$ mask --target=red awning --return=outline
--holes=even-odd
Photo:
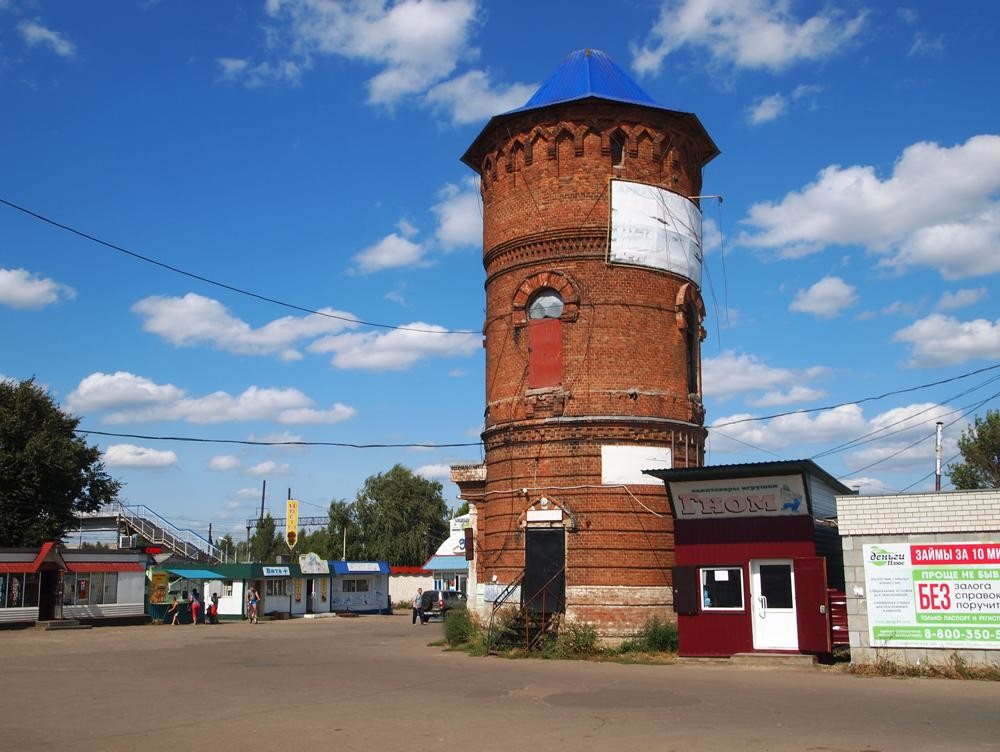
[[[66,561],[68,571],[73,572],[145,572],[145,567],[142,563],[136,562],[114,562]]]
[[[8,562],[0,563],[0,572],[37,572],[42,563],[55,546],[55,542],[46,542],[40,547],[39,552],[33,561],[13,562]]]

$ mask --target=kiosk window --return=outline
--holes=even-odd
[[[744,606],[743,597],[742,569],[737,567],[721,567],[719,568],[704,568],[700,570],[703,610],[743,610]]]
[[[345,579],[343,582],[343,592],[367,592],[369,589],[369,584],[368,580],[362,579]]]

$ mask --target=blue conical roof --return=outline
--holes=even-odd
[[[586,49],[571,52],[550,77],[523,106],[511,112],[518,112],[570,101],[594,97],[603,99],[655,107],[660,107],[648,94],[604,53],[598,50]]]
[[[500,124],[513,118],[519,118],[524,113],[560,104],[591,99],[615,102],[649,108],[688,122],[696,133],[702,137],[703,149],[698,154],[700,164],[705,164],[718,154],[719,150],[694,114],[675,111],[664,107],[656,102],[602,51],[590,49],[571,52],[549,78],[522,107],[492,117],[460,159],[477,173],[480,169],[481,151],[488,134]]]

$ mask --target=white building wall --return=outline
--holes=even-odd
[[[416,594],[418,587],[424,591],[433,589],[433,577],[430,573],[426,575],[402,574],[391,574],[389,578],[389,592],[394,606],[408,608],[412,607],[412,601]]]
[[[839,512],[838,525],[842,537],[851,657],[853,662],[870,663],[882,658],[905,663],[946,663],[956,654],[971,665],[994,665],[1000,662],[1000,651],[943,648],[887,647],[871,644],[863,549],[865,545],[1000,541],[1000,491],[982,490],[924,494],[908,494],[881,496],[837,496]]]

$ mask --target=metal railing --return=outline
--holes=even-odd
[[[520,573],[516,579],[508,585],[494,601],[490,617],[486,643],[486,655],[491,653],[495,637],[495,624],[497,613],[512,600],[515,592],[520,592],[519,607],[515,622],[520,632],[523,621],[524,644],[525,650],[530,650],[538,644],[560,617],[565,608],[565,598],[553,595],[550,599],[549,589],[552,584],[566,573],[563,567],[546,581],[537,591],[526,597],[523,591],[524,571]]]
[[[219,548],[191,529],[178,528],[145,505],[127,505],[118,503],[113,506],[113,512],[122,524],[140,535],[151,543],[164,545],[178,555],[197,560],[206,558],[213,562],[223,562],[223,552]]]

